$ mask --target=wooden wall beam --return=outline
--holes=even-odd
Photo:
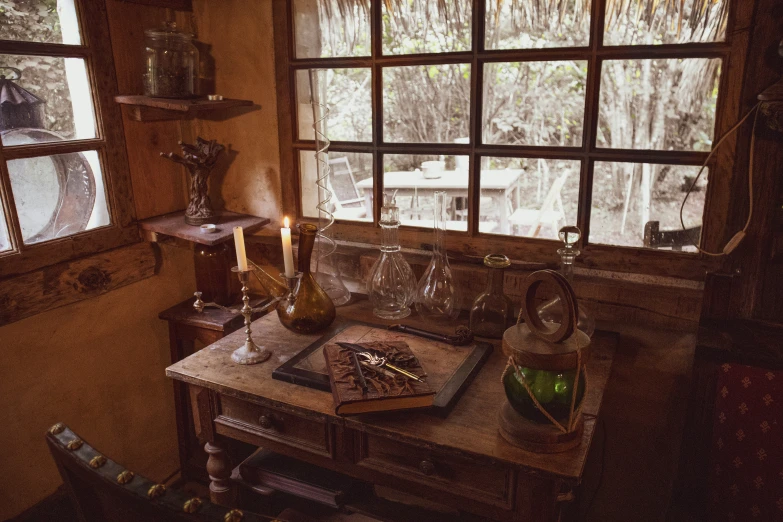
[[[153,246],[147,243],[138,243],[75,260],[61,263],[15,277],[0,281],[0,326],[46,311],[91,298],[153,276],[156,272],[157,258]]]

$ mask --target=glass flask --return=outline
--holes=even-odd
[[[513,322],[513,304],[503,291],[505,269],[510,266],[510,260],[505,255],[497,254],[489,254],[484,259],[484,265],[488,267],[487,288],[474,301],[470,313],[470,329],[477,336],[500,339],[505,331]]]
[[[581,253],[575,246],[581,237],[581,230],[575,226],[565,226],[559,230],[559,236],[565,245],[557,251],[561,258],[561,272],[572,285],[574,279],[573,266],[575,258]],[[541,305],[538,310],[539,317],[545,323],[561,325],[563,312],[559,297],[555,296]],[[591,338],[595,330],[595,320],[582,304],[578,305],[578,316],[577,327]]]
[[[436,319],[441,318],[454,318],[459,312],[457,305],[457,294],[444,245],[446,226],[446,191],[435,191],[435,209],[433,243],[433,255],[430,263],[418,284],[415,301],[415,307],[418,313],[424,317]]]
[[[558,371],[539,370],[530,368],[509,366],[503,376],[503,385],[509,402],[515,411],[524,417],[541,424],[550,424],[549,420],[537,407],[522,383],[526,382],[532,393],[547,412],[561,424],[567,422],[570,414],[576,370]],[[574,410],[578,408],[584,396],[585,388],[584,372],[580,374]]]
[[[370,277],[367,282],[367,291],[373,306],[374,315],[383,319],[400,319],[408,316],[416,293],[416,281],[413,271],[401,252],[398,234],[399,222],[399,209],[396,205],[394,197],[384,192],[384,204],[381,209],[380,225],[382,229],[382,244],[380,248],[380,256],[372,268]]]
[[[307,223],[299,226],[299,236],[298,269],[300,273],[300,278],[293,290],[292,295],[279,301],[276,311],[281,322],[285,327],[293,331],[306,334],[318,332],[328,327],[334,320],[336,316],[335,306],[330,298],[322,288],[317,283],[310,269],[311,260],[317,229],[315,225]]]
[[[178,98],[195,96],[196,90],[199,58],[197,49],[192,42],[194,35],[177,31],[176,22],[167,22],[164,28],[149,29],[145,30],[145,57],[146,71],[144,75],[144,94],[148,96]]]

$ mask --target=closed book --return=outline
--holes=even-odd
[[[361,371],[367,386],[364,390],[353,357],[354,351],[335,344],[327,344],[323,350],[335,406],[335,412],[339,415],[349,415],[374,412],[427,408],[433,405],[435,393],[425,381],[418,382],[384,366],[376,367],[370,365],[362,356],[356,355],[361,364]],[[424,378],[426,375],[418,360],[405,342],[369,342],[356,345],[386,358],[389,363],[413,374]]]

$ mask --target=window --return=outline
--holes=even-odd
[[[131,218],[127,165],[118,110],[112,98],[116,87],[104,2],[97,0],[13,0],[1,3],[0,10],[0,211],[0,277],[20,273],[74,257],[114,247],[134,240]]]
[[[382,192],[396,192],[403,222],[402,241],[415,247],[428,240],[423,233],[432,225],[434,190],[447,190],[451,248],[479,256],[495,249],[519,258],[554,258],[558,229],[575,223],[583,230],[582,251],[597,267],[698,278],[707,263],[691,243],[662,248],[648,237],[652,231],[680,230],[680,204],[716,138],[735,122],[744,64],[742,44],[732,41],[729,25],[745,21],[752,9],[731,0],[685,0],[681,2],[527,1],[448,0],[444,1],[296,0],[276,9],[277,26],[286,28],[278,42],[278,68],[293,99],[280,103],[282,161],[296,171],[295,182],[285,199],[286,209],[305,219],[317,216],[311,87],[320,89],[331,112],[327,119],[336,237],[377,243],[377,221]],[[705,230],[722,218],[710,219],[708,178],[731,175],[731,164],[711,164],[691,194],[682,216],[692,239],[705,245]],[[661,269],[660,258],[673,259],[670,269]]]

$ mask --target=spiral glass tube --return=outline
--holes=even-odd
[[[328,152],[330,143],[326,130],[329,113],[326,97],[326,83],[324,78],[326,70],[311,69],[309,73],[309,78],[313,116],[313,126],[316,150],[315,154],[317,173],[316,181],[318,197],[318,231],[316,249],[316,255],[315,278],[337,307],[350,301],[350,292],[343,283],[336,261],[332,256],[336,250],[336,244],[331,235],[331,228],[334,223],[334,217],[331,211],[332,192],[329,188],[329,177],[331,169],[328,162]]]

